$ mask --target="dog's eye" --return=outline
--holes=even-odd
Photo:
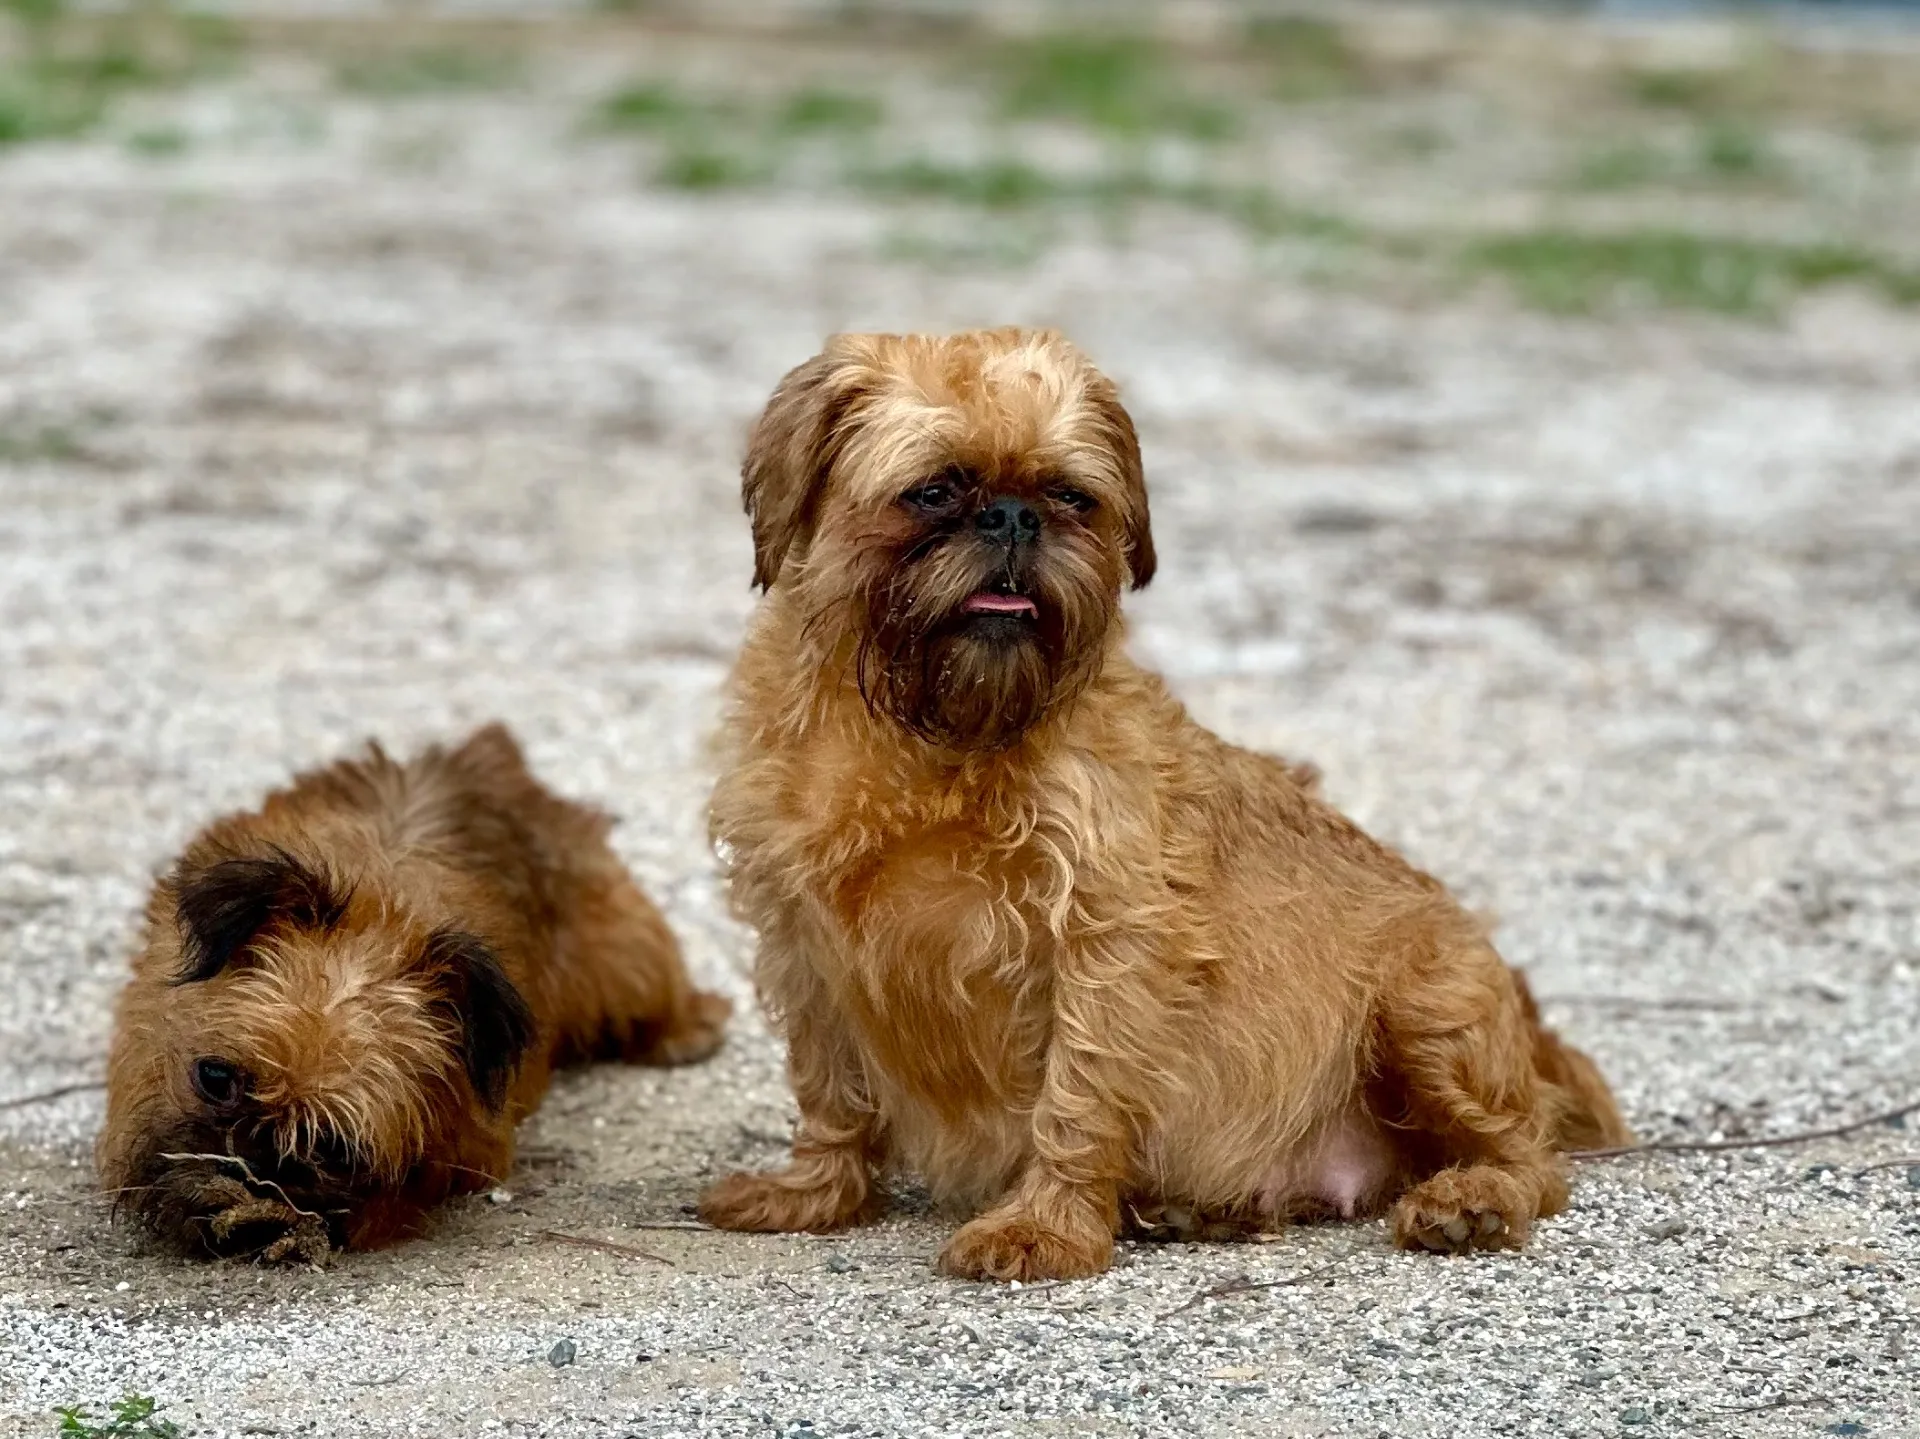
[[[957,488],[950,480],[940,479],[916,486],[904,492],[900,498],[908,507],[924,511],[940,511],[952,504],[957,494]]]
[[[201,1058],[194,1063],[191,1073],[191,1081],[194,1091],[203,1101],[216,1108],[230,1107],[244,1095],[246,1085],[244,1076],[238,1068],[227,1061],[216,1058]]]
[[[1089,513],[1097,507],[1097,502],[1093,496],[1082,490],[1069,486],[1056,486],[1047,491],[1050,499],[1059,504],[1082,514]]]

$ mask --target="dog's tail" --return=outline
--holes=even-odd
[[[1568,1150],[1610,1147],[1632,1143],[1633,1137],[1605,1080],[1592,1058],[1562,1040],[1542,1023],[1537,1005],[1524,976],[1515,970],[1514,979],[1534,1037],[1533,1054],[1535,1072],[1562,1094],[1554,1138],[1557,1148]]]

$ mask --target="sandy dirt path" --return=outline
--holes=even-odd
[[[682,933],[698,975],[738,996],[745,1016],[716,1062],[679,1073],[601,1069],[566,1077],[530,1125],[508,1199],[457,1204],[431,1238],[314,1272],[184,1263],[112,1224],[87,1169],[97,1094],[0,1111],[0,1433],[50,1434],[54,1406],[152,1393],[191,1434],[1079,1435],[1908,1434],[1920,1432],[1913,1284],[1919,1265],[1920,1137],[1890,1126],[1803,1147],[1585,1166],[1571,1208],[1522,1254],[1459,1262],[1393,1253],[1379,1225],[1299,1229],[1266,1246],[1129,1249],[1101,1280],[1020,1290],[956,1286],[930,1270],[946,1226],[909,1193],[886,1224],[837,1238],[748,1238],[672,1228],[709,1176],[777,1154],[792,1117],[777,1046],[749,1009],[749,939],[727,919],[703,836],[704,736],[751,597],[734,468],[744,427],[776,377],[837,327],[940,328],[1013,320],[1062,325],[1123,383],[1149,455],[1161,577],[1129,604],[1137,646],[1223,734],[1320,763],[1332,796],[1502,919],[1501,940],[1565,1031],[1599,1058],[1643,1132],[1667,1138],[1772,1134],[1906,1102],[1920,1083],[1920,319],[1854,290],[1809,296],[1774,324],[1672,316],[1552,319],[1488,291],[1411,298],[1291,272],[1216,216],[1154,209],[1118,235],[1071,231],[1018,265],[930,264],[899,248],[896,205],[785,190],[690,193],[639,184],[630,152],[575,137],[572,103],[530,92],[397,108],[315,97],[327,139],[195,150],[161,165],[104,139],[0,152],[0,1102],[96,1074],[144,886],[205,817],[374,734],[398,748],[501,716],[555,784],[619,811],[618,844]],[[651,1261],[554,1242],[550,1231],[646,1247]],[[1188,1303],[1218,1285],[1310,1279]]]

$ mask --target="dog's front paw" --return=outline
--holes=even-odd
[[[830,1165],[814,1160],[775,1171],[731,1174],[707,1190],[699,1202],[698,1213],[705,1222],[717,1228],[751,1232],[827,1232],[844,1228],[868,1217],[872,1207],[869,1182],[863,1165]]]
[[[1395,1203],[1389,1216],[1392,1238],[1399,1247],[1452,1253],[1522,1247],[1537,1210],[1520,1175],[1488,1164],[1461,1169],[1445,1170],[1413,1188]]]
[[[1025,1209],[1006,1209],[983,1215],[964,1225],[947,1244],[937,1263],[941,1272],[953,1277],[977,1280],[1023,1281],[1087,1278],[1105,1271],[1111,1263],[1114,1239],[1106,1229],[1090,1227],[1076,1231],[1049,1225]]]

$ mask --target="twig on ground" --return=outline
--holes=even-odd
[[[541,1230],[538,1237],[559,1243],[625,1257],[640,1258],[671,1267],[676,1267],[670,1259],[648,1250],[589,1237],[572,1235],[550,1230]]]
[[[1858,1173],[1864,1174],[1882,1170],[1912,1166],[1920,1166],[1920,1154],[1898,1157],[1865,1166]]]
[[[303,1208],[294,1202],[283,1187],[271,1179],[261,1179],[255,1175],[247,1161],[239,1156],[213,1153],[162,1153],[159,1158],[171,1162],[196,1160],[220,1164],[232,1164],[240,1170],[248,1183],[262,1189],[267,1189],[278,1195],[284,1204],[297,1215],[323,1221],[325,1215]]]
[[[1660,1141],[1598,1149],[1569,1151],[1567,1158],[1579,1160],[1593,1160],[1655,1152],[1706,1152],[1754,1149],[1787,1146],[1828,1138],[1841,1137],[1878,1124],[1887,1123],[1920,1111],[1920,1102],[1913,1102],[1894,1109],[1874,1114],[1837,1126],[1762,1138],[1709,1141]]]
[[[1819,1401],[1812,1397],[1790,1397],[1784,1396],[1760,1404],[1744,1406],[1721,1406],[1717,1411],[1724,1414],[1750,1414],[1791,1407],[1802,1407]]]
[[[638,1230],[702,1232],[719,1232],[714,1227],[698,1221],[630,1221],[625,1227]]]
[[[0,1109],[20,1108],[34,1104],[53,1101],[77,1093],[105,1089],[105,1080],[89,1080],[56,1087],[48,1090],[0,1099]]]
[[[1200,1292],[1178,1307],[1156,1316],[1157,1321],[1164,1321],[1187,1311],[1210,1299],[1220,1298],[1302,1284],[1323,1276],[1342,1266],[1359,1251],[1352,1249],[1330,1263],[1277,1280],[1254,1281],[1243,1276]]]

